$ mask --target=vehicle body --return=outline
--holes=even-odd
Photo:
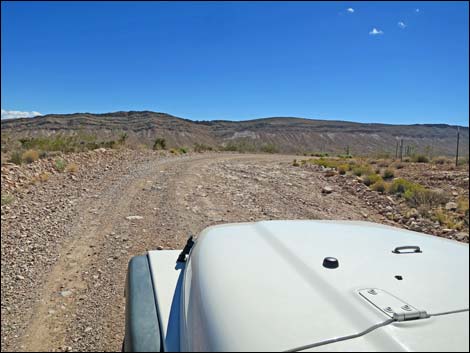
[[[343,221],[300,221],[269,221],[212,226],[201,232],[191,249],[191,241],[184,251],[150,251],[147,255],[133,258],[129,265],[127,291],[125,351],[376,351],[469,351],[469,251],[468,244],[369,222]]]

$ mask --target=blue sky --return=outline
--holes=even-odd
[[[467,2],[213,2],[105,2],[62,3],[58,2],[1,2],[1,99],[2,115],[12,114],[92,112],[96,113],[124,110],[152,110],[197,120],[225,119],[240,120],[273,116],[294,116],[311,118],[390,123],[442,123],[468,125],[469,95],[469,23]]]

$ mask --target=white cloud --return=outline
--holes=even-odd
[[[11,119],[20,118],[25,118],[37,116],[42,114],[38,112],[34,111],[29,112],[21,111],[14,111],[1,109],[1,120]]]
[[[374,28],[369,32],[369,35],[382,35],[384,32],[381,30]]]
[[[354,13],[356,11],[352,8],[347,8],[347,10],[346,11],[350,13]]]
[[[399,25],[397,26],[403,29],[407,27],[407,26],[404,22],[400,21],[399,21],[397,25]]]

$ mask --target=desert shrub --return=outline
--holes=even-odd
[[[39,159],[39,155],[38,151],[31,149],[26,151],[22,154],[21,159],[27,163],[31,163]]]
[[[292,165],[295,167],[299,167],[300,166],[296,159],[294,159]]]
[[[445,193],[441,191],[436,191],[423,188],[415,188],[417,189],[405,191],[404,196],[410,205],[414,207],[418,207],[424,210],[429,210],[437,206],[444,204],[449,201],[450,197]]]
[[[429,158],[426,156],[422,154],[417,154],[412,156],[411,161],[417,163],[427,163],[429,162]]]
[[[393,166],[397,169],[402,169],[406,166],[402,163],[397,163]]]
[[[230,151],[244,153],[251,152],[255,152],[258,150],[254,143],[251,139],[247,138],[241,138],[243,139],[238,139],[234,141],[231,141],[224,145],[222,145],[220,149],[224,151]]]
[[[378,162],[378,166],[382,168],[385,168],[389,166],[390,165],[390,161],[386,160],[382,160]]]
[[[51,175],[47,172],[41,172],[43,173],[39,174],[38,179],[39,181],[44,182],[48,181],[50,176]]]
[[[371,185],[371,189],[378,192],[383,193],[386,191],[386,185],[383,180],[380,180]]]
[[[365,176],[362,180],[365,185],[369,186],[374,184],[382,180],[381,176],[376,174],[370,174],[366,176]]]
[[[128,138],[128,134],[124,132],[119,135],[118,143],[122,145],[125,144],[125,143]]]
[[[347,164],[342,164],[337,167],[338,173],[341,175],[345,175],[347,171],[351,170],[350,169],[349,165]]]
[[[468,212],[469,208],[469,201],[468,197],[461,197],[457,199],[458,208],[458,211],[463,213]]]
[[[383,171],[383,178],[386,179],[392,179],[394,177],[394,173],[393,169],[389,168],[388,168]]]
[[[57,171],[62,172],[64,171],[67,165],[67,163],[62,159],[59,158],[55,160],[54,166]]]
[[[153,150],[161,150],[159,149],[165,150],[166,148],[166,140],[163,138],[156,138],[153,145]]]
[[[212,151],[213,149],[212,147],[204,144],[197,143],[195,144],[194,145],[194,151],[199,153],[207,151]]]
[[[10,195],[5,193],[2,193],[1,196],[1,206],[8,205],[13,202],[14,199],[13,196]]]
[[[456,229],[460,230],[462,227],[464,222],[460,221],[459,221],[452,215],[448,213],[440,207],[438,209],[434,210],[434,211],[431,218],[436,221],[438,221],[440,225],[450,229]]]
[[[19,165],[21,164],[23,160],[22,161],[22,156],[21,152],[17,151],[13,151],[9,160],[9,162]]]
[[[411,161],[411,158],[409,157],[404,157],[403,160],[403,162],[408,163],[412,162]]]
[[[442,165],[446,164],[451,163],[451,160],[445,157],[441,156],[442,157],[437,157],[433,159],[433,163],[438,165]]]
[[[71,163],[67,165],[65,169],[66,171],[66,172],[74,174],[75,173],[78,171],[78,167],[75,163]]]
[[[357,176],[372,174],[373,172],[372,168],[368,165],[360,165],[352,168],[352,173]]]
[[[178,150],[178,152],[182,154],[186,154],[187,152],[187,148],[185,147],[179,147]]]
[[[277,153],[279,151],[277,146],[273,144],[263,144],[265,145],[261,146],[261,151],[267,153],[272,153],[270,154]]]
[[[392,194],[403,194],[408,190],[413,190],[419,187],[422,188],[425,188],[418,184],[415,184],[405,179],[401,178],[397,178],[391,183],[389,187],[388,192]]]
[[[313,159],[309,160],[309,162],[317,165],[322,166],[326,168],[335,168],[339,165],[340,161],[335,159],[329,158],[324,158],[322,157],[318,159]]]
[[[402,178],[397,178],[391,183],[388,191],[393,194],[396,194],[405,198],[411,206],[415,207],[428,208],[432,208],[445,203],[451,198],[444,192],[427,189],[420,184],[414,183]]]

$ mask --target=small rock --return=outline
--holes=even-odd
[[[163,247],[161,246],[157,246],[157,248],[155,249],[159,250],[163,250]]]
[[[24,276],[18,275],[16,277],[17,280],[23,280],[26,278]]]
[[[84,331],[86,333],[90,332],[92,329],[91,327],[86,327]]]
[[[129,220],[140,220],[144,218],[141,216],[127,216],[126,219]]]
[[[333,188],[329,186],[324,186],[322,189],[322,193],[327,194],[329,194],[333,192]]]
[[[67,297],[73,294],[72,293],[70,290],[64,290],[66,291],[61,291],[60,294],[62,297]]]
[[[454,202],[449,202],[445,205],[445,209],[448,210],[453,210],[451,211],[457,210],[458,206],[458,204]]]
[[[467,240],[468,242],[469,236],[469,235],[465,233],[461,232],[458,233],[453,236],[458,240],[460,241],[464,241]]]

